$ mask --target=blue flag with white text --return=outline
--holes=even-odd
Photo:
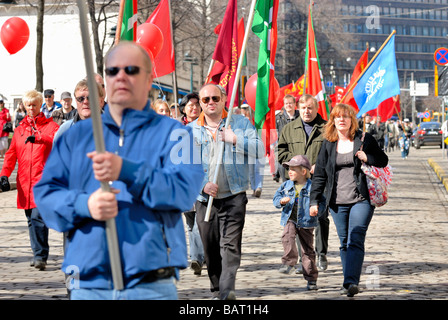
[[[380,103],[389,98],[400,94],[400,87],[396,63],[395,50],[395,34],[394,34],[359,80],[353,90],[353,96],[359,108],[358,117],[367,112],[376,109],[380,104]]]

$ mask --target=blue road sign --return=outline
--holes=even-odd
[[[448,64],[448,49],[443,47],[441,47],[436,50],[434,54],[434,58],[436,63],[444,66]]]

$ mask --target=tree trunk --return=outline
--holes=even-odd
[[[92,29],[94,47],[95,55],[95,59],[97,67],[97,72],[101,75],[103,75],[103,51],[100,44],[99,35],[98,33],[99,23],[95,15],[95,1],[93,0],[88,0],[89,15],[90,17]]]
[[[36,84],[35,89],[40,92],[43,92],[43,73],[44,75],[43,68],[42,56],[43,50],[43,26],[44,12],[45,0],[39,0],[37,10],[38,10],[37,15],[37,24],[36,31],[37,35],[36,54]]]

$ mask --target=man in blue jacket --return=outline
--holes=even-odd
[[[62,270],[72,277],[71,299],[177,299],[177,290],[173,280],[179,276],[178,269],[187,267],[187,255],[185,235],[181,213],[191,208],[200,190],[203,174],[201,166],[193,163],[194,145],[191,138],[190,130],[177,121],[156,114],[150,107],[148,96],[152,81],[152,65],[147,53],[139,46],[130,42],[121,42],[107,53],[105,63],[108,104],[102,116],[106,153],[96,153],[93,138],[91,118],[81,121],[65,132],[56,142],[47,163],[41,180],[34,189],[37,206],[44,212],[43,219],[49,227],[61,232],[68,232],[68,240]],[[115,217],[123,274],[124,290],[114,290],[107,248],[105,221]],[[101,190],[99,181],[111,183],[111,192]]]
[[[202,184],[202,191],[196,203],[197,224],[201,235],[207,267],[213,298],[228,299],[235,299],[235,281],[241,258],[241,241],[244,224],[247,200],[246,191],[249,185],[249,163],[255,163],[256,159],[264,156],[264,146],[254,127],[247,118],[241,115],[233,115],[226,130],[227,113],[225,109],[225,97],[218,86],[211,84],[207,84],[199,91],[200,103],[203,111],[197,120],[187,125],[192,127],[194,138],[194,143],[201,148],[201,161],[205,174]],[[217,181],[213,183],[218,161],[221,140],[225,145]],[[204,221],[210,195],[214,198],[209,221]]]

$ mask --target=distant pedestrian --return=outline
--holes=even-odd
[[[54,90],[52,89],[46,89],[44,92],[44,97],[45,101],[42,105],[41,110],[44,114],[46,118],[48,118],[52,117],[52,113],[56,110],[62,107],[62,106],[59,102],[55,102],[54,99]]]
[[[17,209],[24,209],[28,222],[28,227],[33,257],[31,265],[40,270],[45,270],[49,253],[48,234],[48,230],[34,201],[34,194],[32,190],[34,186],[41,178],[44,166],[52,148],[53,138],[59,127],[50,117],[48,120],[40,110],[43,101],[42,94],[34,90],[25,93],[22,99],[28,114],[22,121],[20,125],[15,129],[9,150],[7,151],[0,175],[1,190],[6,191],[10,190],[9,178],[18,162],[17,181]]]
[[[169,106],[167,102],[161,99],[156,99],[158,100],[154,101],[152,108],[159,114],[162,115],[170,117],[170,110]]]
[[[52,114],[53,121],[54,121],[59,125],[61,125],[68,120],[74,118],[77,113],[77,109],[73,107],[72,102],[72,98],[70,92],[63,92],[61,95],[61,101],[62,107],[59,109],[53,111]]]
[[[312,183],[310,177],[310,172],[311,166],[306,156],[297,155],[288,162],[283,164],[288,170],[289,180],[283,182],[274,195],[273,201],[275,208],[282,208],[281,224],[284,228],[282,236],[282,241],[284,253],[282,257],[282,265],[278,272],[289,274],[290,272],[297,263],[299,253],[296,244],[296,236],[298,235],[301,248],[301,259],[303,268],[303,275],[307,283],[307,290],[317,290],[317,285],[318,271],[316,265],[316,255],[314,249],[314,228],[318,226],[317,214],[310,215],[310,206],[309,197]],[[321,202],[320,208],[322,213],[325,208],[324,202]]]
[[[0,100],[0,153],[0,158],[3,158],[5,154],[8,149],[8,144],[9,144],[8,140],[10,132],[6,131],[3,130],[5,124],[9,122],[11,122],[11,117],[9,111],[5,106],[3,100]]]
[[[14,118],[14,129],[19,126],[20,122],[25,118],[27,114],[26,110],[22,101],[20,101],[20,102],[16,110],[15,110],[13,118]]]
[[[337,104],[330,113],[330,118],[325,128],[323,144],[317,160],[311,188],[310,201],[310,216],[318,213],[318,205],[324,195],[326,199],[326,205],[329,209],[334,221],[340,241],[340,254],[344,276],[343,285],[343,291],[351,297],[359,292],[358,286],[364,259],[364,246],[366,233],[375,208],[370,204],[370,200],[366,177],[361,168],[362,162],[379,167],[385,167],[388,163],[388,157],[381,149],[373,136],[366,132],[364,142],[360,141],[363,134],[359,129],[355,111],[351,106],[344,104]]]
[[[401,130],[398,139],[398,144],[400,148],[402,159],[407,159],[408,155],[409,155],[410,143],[409,139],[406,134],[402,131]]]

